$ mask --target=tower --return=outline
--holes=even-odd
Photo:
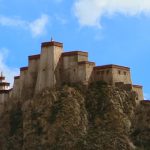
[[[39,67],[38,75],[37,80],[35,93],[37,93],[46,88],[51,88],[53,87],[59,82],[57,76],[57,72],[61,55],[63,51],[63,44],[52,40],[50,42],[46,42],[42,43],[41,48],[41,53]]]
[[[2,103],[8,98],[9,94],[9,87],[10,83],[6,82],[5,81],[5,77],[4,77],[2,72],[1,71],[0,82],[0,103]]]

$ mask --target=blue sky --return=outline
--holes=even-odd
[[[97,65],[112,64],[116,64],[131,67],[133,84],[140,84],[144,86],[144,91],[146,99],[150,99],[150,90],[149,75],[150,71],[149,67],[150,63],[150,4],[149,0],[91,0],[41,0],[14,0],[12,1],[0,0],[0,69],[6,74],[8,81],[13,82],[13,76],[18,74],[20,67],[28,65],[27,64],[28,55],[40,53],[40,46],[41,42],[48,41],[53,37],[56,41],[64,42],[64,51],[77,50],[89,51],[89,61],[95,61]]]

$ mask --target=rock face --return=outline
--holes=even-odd
[[[150,112],[150,104],[145,104],[145,101],[136,107],[136,95],[134,91],[130,90],[126,90],[100,82],[95,82],[87,88],[82,85],[65,85],[58,89],[46,89],[31,99],[23,100],[25,101],[20,100],[10,99],[5,103],[4,110],[1,114],[0,119],[0,148],[3,150],[131,150],[138,149],[148,150],[150,147],[150,126],[150,119],[148,115]]]

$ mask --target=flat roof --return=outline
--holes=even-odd
[[[69,51],[71,52],[66,52],[62,53],[62,55],[63,57],[68,56],[74,56],[79,55],[88,57],[88,52],[78,51]]]
[[[150,100],[142,100],[140,103],[146,106],[150,106]]]
[[[44,42],[41,44],[41,48],[42,47],[54,46],[63,47],[63,43],[58,42],[54,41],[49,41],[51,42]]]
[[[86,61],[82,61],[77,63],[80,65],[89,64],[95,65],[95,62]]]
[[[23,71],[28,70],[28,67],[22,67],[21,66],[20,71]]]
[[[36,54],[38,55],[32,55],[28,56],[29,60],[39,59],[40,58],[40,54]]]
[[[14,79],[19,79],[21,77],[19,76],[15,76]]]
[[[4,76],[0,76],[0,80],[5,80],[5,77]]]
[[[133,85],[133,87],[138,88],[143,88],[143,86],[141,85]]]
[[[116,65],[112,64],[108,64],[110,65],[97,66],[93,68],[96,70],[107,69],[114,68],[123,70],[130,71],[130,68],[128,67]]]

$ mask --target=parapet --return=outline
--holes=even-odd
[[[72,51],[70,52],[66,52],[62,53],[62,55],[63,57],[68,56],[74,56],[79,55],[88,57],[88,52],[76,51]]]
[[[52,41],[48,42],[43,42],[41,45],[41,47],[47,47],[52,46],[63,47],[63,43]]]
[[[21,66],[20,71],[24,71],[28,70],[28,67],[22,67]]]
[[[95,66],[95,62],[83,61],[79,62],[78,61],[78,65],[83,65],[87,64]]]
[[[40,54],[36,54],[38,55],[34,55],[28,56],[29,61],[30,60],[33,60],[40,59]]]
[[[128,67],[122,66],[111,64],[107,65],[99,66],[94,67],[95,70],[108,69],[113,69],[114,68],[123,70],[130,71],[130,68]]]
[[[144,87],[140,85],[133,85],[134,88],[138,88],[142,89]]]
[[[140,101],[140,104],[144,106],[148,106],[149,108],[150,104],[150,100],[144,100]]]
[[[14,79],[20,79],[20,76],[15,76]]]

